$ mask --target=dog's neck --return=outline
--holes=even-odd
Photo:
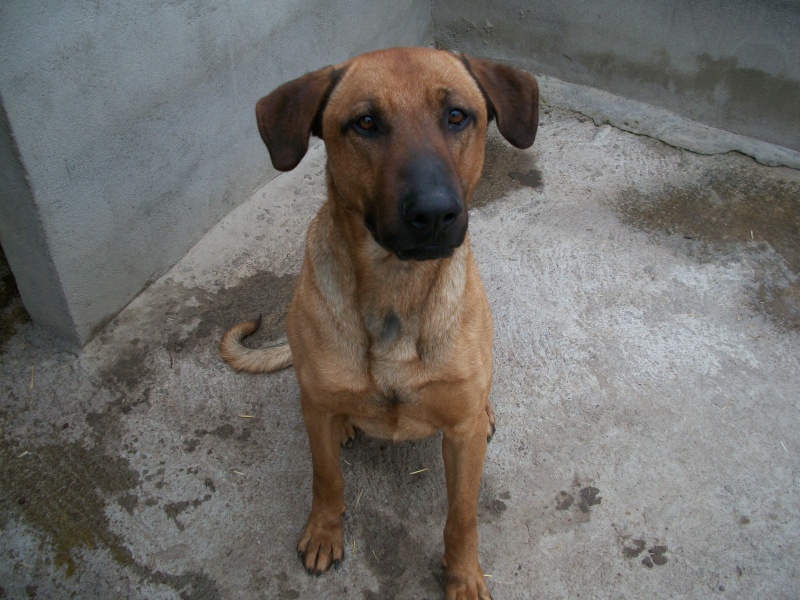
[[[423,344],[444,337],[461,314],[461,299],[465,291],[470,251],[468,238],[450,257],[427,261],[404,261],[378,244],[367,229],[360,215],[346,211],[330,200],[320,209],[315,226],[322,228],[323,235],[314,237],[325,247],[309,248],[316,281],[322,293],[331,303],[330,310],[348,323],[347,328],[361,327],[374,347],[395,344],[402,337],[411,337]]]

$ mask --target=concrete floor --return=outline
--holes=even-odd
[[[491,134],[485,174],[471,213],[472,241],[494,314],[496,335],[493,399],[499,429],[488,451],[480,499],[481,560],[495,598],[798,598],[800,581],[800,171],[762,166],[739,154],[702,156],[595,122],[579,114],[546,106],[535,147],[522,153]],[[310,458],[292,370],[268,376],[236,375],[220,362],[215,348],[222,331],[237,320],[263,312],[266,324],[258,344],[281,335],[282,319],[301,260],[304,230],[324,196],[323,153],[318,143],[298,169],[268,184],[209,233],[189,255],[139,297],[78,355],[54,349],[53,341],[24,322],[5,340],[0,361],[0,598],[439,598],[445,490],[439,439],[399,445],[361,438],[341,456],[347,486],[346,559],[339,571],[309,578],[294,551],[310,505]]]

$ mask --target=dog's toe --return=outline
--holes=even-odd
[[[348,419],[344,424],[340,433],[340,446],[349,447],[355,439],[357,435],[356,429],[352,423]]]
[[[325,519],[317,519],[309,518],[309,522],[298,545],[298,554],[308,574],[319,576],[332,566],[336,569],[344,558],[344,552],[342,540],[342,527],[341,520],[332,522]]]
[[[478,568],[477,572],[469,574],[458,574],[445,569],[445,600],[491,600],[492,598],[487,586],[483,573]]]
[[[495,423],[495,419],[492,404],[488,402],[485,408],[488,417],[487,438],[487,443],[491,441],[496,431]]]

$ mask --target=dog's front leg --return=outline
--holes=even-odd
[[[343,547],[342,522],[344,510],[344,483],[339,464],[339,451],[340,435],[343,425],[343,419],[328,413],[320,412],[309,398],[304,397],[302,401],[303,415],[311,447],[313,471],[312,498],[312,508],[303,534],[298,544],[298,552],[307,571],[318,576],[332,565],[336,568],[343,559],[344,555]]]
[[[478,561],[477,506],[480,482],[487,445],[488,414],[481,410],[479,416],[472,421],[444,431],[442,447],[448,497],[448,514],[444,532],[445,551],[443,560],[445,569],[445,600],[489,600],[491,597]]]

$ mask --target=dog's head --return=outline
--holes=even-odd
[[[426,260],[449,256],[464,240],[468,221],[467,205],[482,171],[487,123],[494,118],[502,135],[515,147],[526,148],[533,144],[538,124],[538,85],[531,75],[497,63],[428,48],[396,48],[361,55],[341,64],[316,71],[283,85],[258,102],[256,109],[259,130],[276,169],[287,171],[293,169],[306,154],[310,134],[322,137],[327,148],[330,195],[348,215],[356,215],[378,244],[402,259]]]

